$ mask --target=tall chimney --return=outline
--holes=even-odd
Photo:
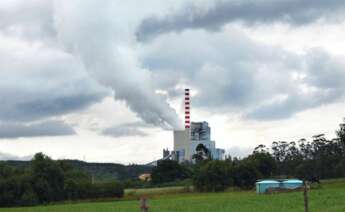
[[[191,128],[190,127],[190,92],[189,94],[190,90],[191,89],[185,89],[185,98],[184,102],[185,108],[185,129]]]

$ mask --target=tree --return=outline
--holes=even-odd
[[[188,168],[184,166],[179,164],[177,161],[171,160],[160,160],[162,161],[158,161],[157,166],[152,169],[151,178],[152,178],[152,182],[153,184],[157,184],[169,182],[172,182],[185,179],[190,177],[191,176],[191,172]]]
[[[62,169],[56,162],[52,160],[47,156],[41,153],[36,153],[31,163],[33,188],[37,195],[40,202],[46,202],[62,200],[64,196],[64,174]]]
[[[115,181],[106,183],[91,184],[91,176],[74,167],[66,161],[54,161],[47,156],[41,153],[37,153],[34,157],[27,168],[14,168],[0,163],[0,206],[8,206],[31,205],[46,203],[53,201],[81,199],[112,197],[122,197],[124,192],[123,185]]]
[[[342,144],[343,150],[344,151],[345,151],[344,146],[345,148],[345,119],[344,117],[343,123],[340,124],[340,129],[336,131],[336,133],[341,144]]]
[[[208,148],[204,145],[202,144],[198,144],[196,148],[196,155],[195,153],[192,157],[196,162],[197,163],[198,163],[205,160],[210,160],[211,158],[211,153]]]
[[[257,146],[254,148],[253,154],[258,153],[268,153],[269,151],[269,150],[265,145],[261,144]]]
[[[22,170],[16,169],[12,167],[6,165],[2,163],[0,163],[0,206],[4,206],[25,205],[29,205],[35,203],[34,201],[27,201],[27,199],[23,199],[28,195],[26,195],[30,189],[31,185],[27,183],[30,179],[28,175]]]
[[[263,177],[269,177],[273,175],[276,171],[277,170],[277,166],[276,162],[272,156],[267,152],[264,152],[260,151],[248,156],[247,160],[251,161],[255,167],[260,173],[262,176]]]
[[[80,170],[74,169],[66,169],[64,173],[64,191],[65,199],[69,199],[69,200],[86,198],[87,196],[87,192],[88,186],[92,184],[91,176],[84,172]]]
[[[227,161],[212,160],[208,161],[207,161],[200,166],[195,172],[193,179],[193,183],[196,189],[203,192],[208,191],[216,192],[219,191],[224,191],[225,189],[233,184],[233,181],[231,177],[231,169],[230,165]]]
[[[262,176],[256,167],[256,165],[253,161],[246,159],[244,159],[234,166],[234,171],[233,169],[234,177],[233,175],[234,181],[234,185],[240,187],[240,188],[249,189],[253,187],[256,181],[257,180]]]

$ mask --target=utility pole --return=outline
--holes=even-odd
[[[149,211],[148,198],[146,197],[141,197],[140,200],[140,208],[141,212],[147,212]]]
[[[309,208],[308,195],[308,188],[307,181],[304,181],[304,193],[303,191],[304,195],[304,210],[305,212],[309,212]]]

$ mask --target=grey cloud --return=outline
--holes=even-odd
[[[294,85],[297,87],[303,85],[305,87],[300,89],[295,89],[289,92],[287,98],[283,100],[261,105],[248,114],[247,113],[247,118],[267,120],[288,118],[295,113],[303,110],[307,108],[313,108],[318,106],[335,102],[341,100],[345,97],[345,84],[343,83],[345,80],[345,65],[342,58],[333,58],[323,51],[319,49],[315,49],[308,52],[304,57],[303,64],[304,68],[300,72],[306,76]]]
[[[111,94],[109,91],[98,84],[92,79],[88,77],[80,64],[67,54],[47,48],[43,48],[38,52],[30,48],[24,48],[20,49],[23,54],[17,54],[18,49],[5,49],[0,50],[0,103],[0,121],[23,121],[27,122],[64,114],[79,110],[99,101],[106,96]]]
[[[181,82],[195,88],[200,91],[197,96],[193,97],[193,105],[211,107],[221,109],[224,105],[228,105],[246,107],[266,93],[272,90],[274,86],[280,86],[279,82],[273,82],[269,84],[265,84],[263,80],[258,78],[257,72],[262,66],[266,66],[269,72],[265,75],[267,81],[273,79],[279,80],[283,79],[280,73],[282,68],[294,69],[295,63],[293,56],[279,49],[259,44],[248,39],[245,35],[233,32],[230,35],[219,33],[212,35],[212,40],[209,39],[209,35],[201,31],[196,32],[185,32],[178,36],[172,34],[160,37],[152,43],[144,48],[141,53],[143,64],[152,70],[156,82],[160,82],[162,78],[168,80],[167,76],[176,76],[169,79],[174,83],[166,82],[161,84],[161,89],[174,91],[175,83]],[[280,59],[285,55],[290,59]],[[183,48],[174,48],[177,46],[183,46]],[[258,84],[262,86],[256,86]]]
[[[135,122],[127,123],[120,125],[121,127],[136,128],[150,128],[154,127],[154,125],[146,123],[142,121],[139,121]]]
[[[74,129],[62,123],[48,120],[54,120],[60,116],[80,110],[112,94],[110,90],[100,85],[85,72],[84,66],[80,63],[78,58],[68,53],[58,45],[54,23],[54,6],[53,1],[36,0],[0,2],[0,34],[1,38],[0,43],[0,119],[1,126],[0,139],[8,138],[70,135],[75,134]]]
[[[120,137],[137,136],[144,137],[142,136],[147,136],[147,132],[146,134],[142,129],[143,128],[153,127],[152,126],[142,122],[136,122],[134,123],[128,123],[116,126],[111,127],[104,130],[100,133],[103,135],[114,137]]]
[[[59,136],[74,135],[75,133],[74,129],[71,127],[62,122],[56,121],[48,121],[44,122],[30,124],[14,123],[1,123],[0,126],[0,138],[5,139],[3,138],[10,139],[24,137],[31,137],[54,136]]]
[[[278,1],[274,0],[234,1],[236,0],[219,0],[214,2],[210,7],[206,8],[196,4],[188,4],[184,7],[170,14],[163,16],[150,16],[143,20],[139,26],[136,34],[139,40],[147,40],[161,34],[171,32],[180,32],[187,29],[196,29],[200,28],[210,30],[217,30],[227,23],[237,21],[241,21],[248,24],[267,23],[282,22],[295,25],[302,25],[311,23],[323,19],[344,20],[345,2],[337,0],[282,0]]]
[[[319,106],[323,103],[324,99],[314,99],[307,96],[306,95],[306,99],[302,99],[301,96],[297,95],[293,95],[291,96],[290,96],[285,100],[268,104],[265,104],[256,108],[252,111],[247,114],[246,113],[246,118],[260,120],[272,120],[283,119],[288,118],[295,113],[304,110],[302,109],[311,108],[317,106]]]
[[[54,20],[53,13],[53,1],[39,0],[30,0],[22,1],[18,0],[14,0],[6,3],[0,3],[0,31],[7,35],[21,38],[27,40],[39,41],[48,40],[52,41],[52,38],[56,37],[56,32],[53,24]]]
[[[0,112],[0,117],[2,120],[21,121],[25,121],[36,120],[48,117],[66,114],[74,111],[83,109],[93,103],[98,102],[101,100],[104,94],[100,93],[98,94],[91,94],[87,95],[83,94],[71,94],[64,96],[55,98],[43,97],[36,97],[36,99],[28,100],[24,102],[15,102],[15,106],[14,104],[13,107],[3,108]]]
[[[141,54],[144,65],[153,70],[155,81],[165,80],[169,82],[157,84],[162,90],[171,91],[175,95],[174,91],[176,83],[182,82],[197,90],[198,94],[192,98],[192,106],[204,108],[213,113],[228,112],[240,112],[245,118],[261,120],[281,119],[290,117],[296,113],[306,109],[336,102],[344,99],[345,91],[345,65],[342,58],[337,58],[320,49],[312,49],[304,54],[293,53],[276,46],[265,45],[251,40],[244,35],[236,31],[228,32],[220,32],[212,34],[212,40],[209,39],[209,33],[202,31],[186,31],[179,35],[169,34],[159,37],[150,44],[143,47]],[[178,76],[169,81],[165,76]],[[300,76],[294,79],[294,73]],[[183,48],[174,48],[177,46],[183,46]]]
[[[33,156],[32,155],[26,156],[19,156],[3,152],[0,151],[0,161],[15,160],[26,161],[31,160]]]
[[[305,65],[310,68],[305,72],[306,76],[306,80],[305,78],[306,83],[314,85],[318,87],[331,89],[329,91],[333,90],[341,93],[341,88],[345,87],[344,85],[345,75],[344,71],[345,64],[343,58],[334,58],[332,57],[321,49],[316,48],[309,51],[306,58]]]

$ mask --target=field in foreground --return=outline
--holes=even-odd
[[[150,211],[162,212],[166,211],[175,212],[218,211],[233,211],[237,212],[248,211],[262,211],[266,212],[287,211],[303,211],[303,197],[302,192],[289,193],[272,195],[258,195],[253,191],[235,191],[220,193],[194,193],[176,194],[178,188],[174,188],[174,192],[163,194],[164,189],[159,189],[157,194],[154,190],[148,190],[148,195],[152,195],[150,203]],[[96,203],[86,203],[64,204],[34,207],[16,208],[1,208],[0,212],[115,212],[123,212],[138,211],[138,200],[127,200],[125,201],[104,202]],[[345,180],[336,180],[325,182],[321,188],[310,191],[310,211],[330,212],[333,211],[345,211]],[[144,194],[146,190],[142,190],[137,194]]]

